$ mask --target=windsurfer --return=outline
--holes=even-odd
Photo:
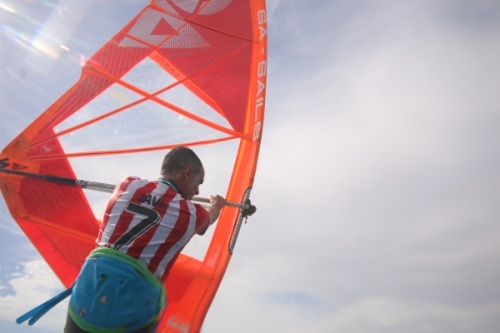
[[[211,206],[208,210],[190,200],[199,193],[199,187],[204,181],[205,172],[201,161],[190,148],[179,146],[171,150],[164,158],[161,170],[161,176],[156,182],[132,177],[125,178],[116,188],[106,209],[102,226],[97,239],[97,247],[88,257],[73,287],[68,312],[65,333],[82,332],[154,332],[155,328],[166,302],[165,292],[163,284],[174,262],[183,248],[195,233],[204,234],[210,224],[215,223],[226,200],[218,195],[210,197]]]

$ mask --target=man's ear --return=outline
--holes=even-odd
[[[192,167],[188,167],[183,170],[183,177],[184,179],[188,179],[192,173],[193,171]]]

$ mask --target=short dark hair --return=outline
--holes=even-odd
[[[183,146],[177,146],[166,154],[163,160],[161,171],[162,176],[175,174],[181,171],[186,168],[191,167],[197,172],[201,169],[202,163],[198,156],[190,148]]]

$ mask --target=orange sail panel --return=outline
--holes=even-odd
[[[162,158],[169,149],[178,144],[191,146],[204,162],[207,182],[201,188],[202,194],[224,194],[228,201],[242,202],[249,197],[254,178],[263,126],[267,68],[267,20],[264,0],[235,0],[187,1],[157,0],[152,2],[83,65],[80,79],[73,86],[1,151],[0,158],[0,185],[3,196],[13,217],[66,287],[73,283],[87,255],[94,247],[103,212],[109,195],[84,190],[80,187],[49,182],[40,177],[25,176],[7,171],[13,171],[77,179],[87,179],[115,184],[128,175],[138,175],[146,178],[158,176]],[[158,332],[198,332],[228,265],[241,222],[241,210],[236,207],[225,207],[214,230],[189,245],[177,260],[166,283],[168,305]]]

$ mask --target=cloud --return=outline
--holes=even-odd
[[[449,332],[477,330],[494,333],[498,327],[499,299],[496,283],[500,275],[495,258],[500,251],[495,237],[498,233],[499,156],[496,147],[500,135],[497,90],[500,75],[497,60],[500,55],[498,40],[499,25],[490,18],[498,13],[497,6],[491,2],[453,4],[427,1],[413,4],[372,5],[355,12],[346,12],[339,33],[329,26],[315,27],[317,35],[310,35],[311,27],[302,25],[296,30],[291,25],[281,30],[279,49],[288,41],[292,66],[282,53],[274,57],[271,43],[270,76],[266,126],[252,199],[257,206],[257,213],[243,229],[234,257],[210,314],[220,319],[232,313],[226,325],[241,332],[304,332],[371,332],[430,331]],[[308,23],[333,9],[325,4],[321,11],[303,12]],[[209,315],[206,329],[216,331],[215,319]],[[298,42],[311,44],[294,49],[295,33],[300,35]],[[320,46],[325,56],[317,54]],[[478,18],[489,17],[486,23]]]
[[[485,332],[494,332],[493,327],[484,324],[490,321],[498,314],[500,303],[479,307],[470,306],[462,308],[455,308],[444,305],[432,303],[405,302],[400,300],[387,298],[373,298],[349,305],[334,315],[324,319],[330,323],[323,325],[335,331],[359,333],[370,332],[407,332],[440,331],[451,328],[455,332],[469,332],[473,330],[479,330]],[[317,332],[329,332],[320,328]]]
[[[61,284],[43,260],[38,259],[22,263],[19,272],[12,274],[6,284],[0,286],[4,292],[0,294],[0,319],[5,321],[14,323],[16,318],[51,298],[64,289]],[[68,298],[55,307],[46,315],[39,320],[35,325],[41,329],[46,329],[50,331],[61,330],[65,322]]]

